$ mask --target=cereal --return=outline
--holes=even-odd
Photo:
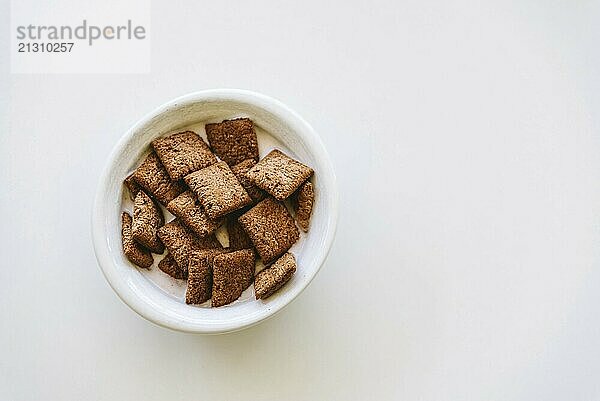
[[[165,257],[158,263],[158,268],[165,273],[176,279],[185,279],[187,275],[185,270],[179,266],[171,254],[167,253]]]
[[[212,149],[219,158],[231,166],[235,165],[247,159],[251,159],[258,161],[259,155],[257,137],[254,129],[252,120],[245,118],[230,120],[226,120],[220,123],[206,124],[205,127],[208,140]]]
[[[171,179],[155,152],[151,152],[133,174],[133,177],[137,183],[158,201],[164,205],[168,204],[172,200],[185,190],[185,186],[179,181],[172,181]]]
[[[216,158],[202,138],[192,131],[185,131],[152,141],[152,146],[172,180],[178,180],[190,173],[206,167],[217,162]]]
[[[265,198],[266,196],[265,192],[253,185],[246,175],[247,172],[255,165],[256,165],[256,161],[252,159],[248,159],[230,168],[242,186],[247,192],[253,201],[257,202]]]
[[[312,212],[314,201],[314,192],[313,185],[308,181],[301,185],[296,195],[295,204],[296,220],[301,229],[305,232],[307,232],[309,227],[311,214]]]
[[[158,236],[167,248],[178,265],[182,268],[186,275],[188,270],[188,258],[192,251],[207,249],[221,249],[222,247],[214,235],[212,235],[202,238],[198,237],[180,221],[176,219],[166,224],[159,229]]]
[[[266,299],[283,286],[292,276],[296,270],[296,263],[294,255],[290,253],[286,253],[269,267],[262,270],[256,275],[254,282],[256,299]]]
[[[128,190],[131,200],[134,200],[137,194],[141,189],[141,187],[135,181],[133,177],[133,173],[132,172],[124,181],[124,183]]]
[[[229,167],[225,162],[221,161],[208,167],[193,173],[185,177],[185,181],[196,194],[202,206],[210,218],[216,219],[251,203],[251,199],[245,190],[241,185]]]
[[[212,297],[213,273],[213,260],[216,255],[223,252],[223,250],[203,250],[194,252],[190,255],[188,269],[189,272],[188,277],[186,293],[186,304],[202,304]]]
[[[236,301],[249,286],[254,283],[255,299],[266,299],[283,287],[293,276],[297,268],[295,257],[288,251],[300,238],[299,228],[307,233],[315,202],[315,188],[309,180],[314,173],[313,169],[275,149],[259,161],[258,141],[253,122],[248,118],[238,118],[205,125],[208,143],[193,131],[183,131],[153,140],[148,154],[136,170],[124,180],[133,204],[133,218],[126,211],[122,215],[122,239],[124,253],[129,260],[138,266],[149,269],[153,263],[153,253],[168,252],[158,263],[159,270],[178,280],[186,280],[185,303],[191,305],[205,304],[212,299],[211,307],[220,307]],[[224,249],[216,236],[222,234],[219,228],[226,221],[228,247]],[[162,208],[159,203],[177,218],[165,224]],[[256,260],[259,256],[266,267],[256,275]],[[288,206],[294,209],[291,215]]]
[[[124,253],[129,260],[136,265],[143,268],[149,269],[153,263],[153,258],[151,253],[133,240],[131,231],[132,221],[132,217],[126,212],[122,212],[122,244]]]
[[[289,249],[299,238],[299,232],[292,217],[285,206],[272,198],[266,198],[237,219],[250,238],[259,255],[265,264],[269,264]]]
[[[309,167],[291,158],[278,150],[273,150],[248,171],[246,175],[250,181],[258,187],[266,191],[278,200],[282,201],[287,198],[305,181],[313,174],[313,170]]]
[[[152,252],[162,254],[164,250],[164,246],[158,237],[158,230],[164,223],[164,218],[161,210],[149,196],[142,191],[138,191],[134,201],[134,205],[132,229],[132,236],[134,240],[148,249]]]
[[[223,219],[212,220],[205,212],[196,196],[192,191],[188,190],[167,204],[167,208],[170,212],[181,220],[185,225],[191,229],[200,237],[205,237],[215,232],[219,226],[223,223]]]
[[[255,256],[252,250],[245,249],[233,252],[221,254],[214,257],[213,265],[212,307],[218,307],[228,304],[239,298],[242,293],[253,281],[255,268]]]
[[[227,230],[229,238],[229,247],[231,250],[252,249],[253,247],[252,243],[250,239],[240,224],[237,220],[239,216],[234,215],[228,218],[227,225]]]

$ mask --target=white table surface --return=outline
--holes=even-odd
[[[0,273],[0,400],[284,400],[600,400],[600,156],[599,2],[589,1],[447,1],[255,2],[152,2],[152,73],[141,75],[9,75],[7,28],[1,33],[0,80],[0,236],[3,252]],[[178,333],[155,326],[135,314],[114,295],[97,267],[90,240],[90,209],[99,174],[110,151],[123,132],[142,115],[169,99],[194,90],[219,87],[247,88],[274,96],[301,113],[321,135],[335,164],[341,197],[338,233],[330,257],[311,286],[287,310],[258,326],[236,334],[208,337]],[[8,26],[8,3],[0,3],[0,22]]]

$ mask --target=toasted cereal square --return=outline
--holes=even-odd
[[[132,172],[124,181],[124,183],[128,190],[131,200],[134,200],[137,194],[141,189],[141,188],[134,179],[133,177],[133,173]]]
[[[223,219],[212,220],[205,212],[196,196],[192,191],[188,190],[174,199],[167,205],[167,209],[174,215],[180,219],[185,225],[191,229],[200,237],[205,237],[215,232],[219,226],[223,223]]]
[[[185,131],[152,141],[152,146],[157,154],[172,180],[178,180],[190,173],[201,169],[217,162],[216,158],[202,138],[192,131]]]
[[[228,304],[239,298],[242,293],[253,281],[255,268],[255,256],[253,250],[245,249],[227,253],[220,254],[214,257],[213,265],[212,307],[218,307]]]
[[[283,286],[292,276],[296,270],[296,263],[294,255],[290,253],[286,253],[269,267],[262,270],[256,275],[254,282],[256,299],[266,299]]]
[[[259,154],[257,137],[254,129],[252,120],[245,118],[238,118],[240,119],[226,120],[220,123],[206,124],[205,128],[208,140],[212,149],[219,158],[231,166],[235,165],[247,159],[251,159],[258,161]]]
[[[292,217],[285,206],[281,203],[269,197],[259,203],[237,219],[250,238],[256,249],[264,264],[268,265],[285,252],[299,239],[299,232]]]
[[[295,197],[295,205],[296,220],[301,229],[305,232],[307,232],[309,227],[314,201],[314,190],[313,186],[310,181],[306,181],[299,189]]]
[[[167,253],[165,257],[158,263],[158,268],[165,273],[176,279],[186,279],[186,272],[178,265],[173,257],[170,253]]]
[[[241,185],[229,167],[225,162],[222,161],[186,176],[185,181],[198,197],[199,201],[210,218],[216,219],[245,206],[251,203],[251,199],[245,190]]]
[[[254,248],[252,242],[240,224],[237,220],[239,216],[237,214],[232,216],[228,217],[227,224],[227,229],[229,240],[229,249],[233,250],[250,249]]]
[[[280,201],[282,201],[290,196],[305,181],[313,174],[313,170],[309,167],[291,158],[280,151],[275,149],[266,156],[247,172],[247,176],[250,181],[258,187],[264,190]]]
[[[222,249],[221,245],[214,235],[200,238],[196,235],[180,221],[176,219],[166,224],[160,228],[158,233],[159,237],[169,251],[176,262],[183,270],[187,277],[188,267],[188,260],[190,253],[197,250],[210,249]]]
[[[137,169],[133,173],[134,180],[145,190],[159,202],[166,206],[169,202],[180,194],[185,190],[185,185],[180,181],[172,181],[171,179],[155,152],[151,152]]]
[[[223,250],[205,250],[192,252],[189,259],[188,272],[189,271],[186,292],[186,304],[201,304],[210,299],[212,295],[213,273],[213,260],[216,255],[223,252]]]
[[[157,204],[143,191],[139,191],[135,197],[134,204],[132,231],[132,236],[134,240],[156,254],[162,254],[164,250],[164,246],[158,237],[158,230],[164,223],[164,218],[161,210]]]
[[[149,269],[153,263],[153,258],[151,253],[133,240],[131,226],[132,228],[132,217],[126,212],[122,212],[122,244],[124,253],[129,260],[136,265],[143,268]]]
[[[252,159],[248,159],[230,168],[240,183],[242,185],[254,202],[258,202],[266,197],[266,193],[254,185],[252,183],[245,174],[255,165],[256,165],[256,161]]]

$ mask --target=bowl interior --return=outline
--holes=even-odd
[[[290,302],[311,281],[323,262],[329,249],[335,228],[336,207],[335,178],[323,146],[311,127],[298,116],[280,103],[264,96],[246,92],[210,91],[190,95],[176,100],[160,108],[143,119],[128,132],[114,150],[99,188],[94,211],[94,243],[99,262],[108,281],[121,298],[139,314],[158,324],[180,330],[209,333],[237,330],[255,323],[269,316]],[[120,214],[123,210],[132,211],[131,203],[122,184],[124,178],[138,166],[148,152],[152,139],[185,129],[191,129],[205,137],[204,124],[236,117],[248,117],[253,120],[257,131],[261,158],[274,148],[278,148],[314,169],[315,200],[310,230],[290,251],[297,257],[298,271],[285,286],[265,301],[254,300],[253,285],[235,303],[219,308],[186,305],[184,301],[185,283],[171,278],[155,267],[162,256],[156,258],[151,271],[136,268],[124,256],[121,245]],[[226,236],[219,232],[218,237],[226,245]],[[170,220],[168,212],[165,219]]]

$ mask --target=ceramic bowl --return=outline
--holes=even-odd
[[[292,110],[277,100],[255,92],[231,89],[218,89],[191,93],[166,103],[144,117],[125,133],[110,155],[99,182],[92,213],[92,239],[98,263],[106,279],[114,291],[126,304],[143,317],[161,326],[181,331],[199,333],[223,333],[243,329],[262,321],[279,311],[297,297],[308,285],[323,265],[334,238],[338,213],[336,180],[331,161],[319,136],[308,123]],[[280,148],[314,169],[315,201],[310,229],[290,251],[296,255],[298,268],[291,280],[275,294],[266,300],[255,300],[252,285],[239,300],[229,305],[217,308],[186,305],[181,295],[181,288],[186,283],[174,284],[164,280],[173,280],[158,270],[155,264],[150,271],[137,268],[126,259],[122,250],[121,239],[120,213],[128,207],[123,180],[141,162],[148,151],[152,140],[160,136],[192,127],[202,136],[204,123],[245,116],[253,120],[257,131],[261,158],[273,148]]]

